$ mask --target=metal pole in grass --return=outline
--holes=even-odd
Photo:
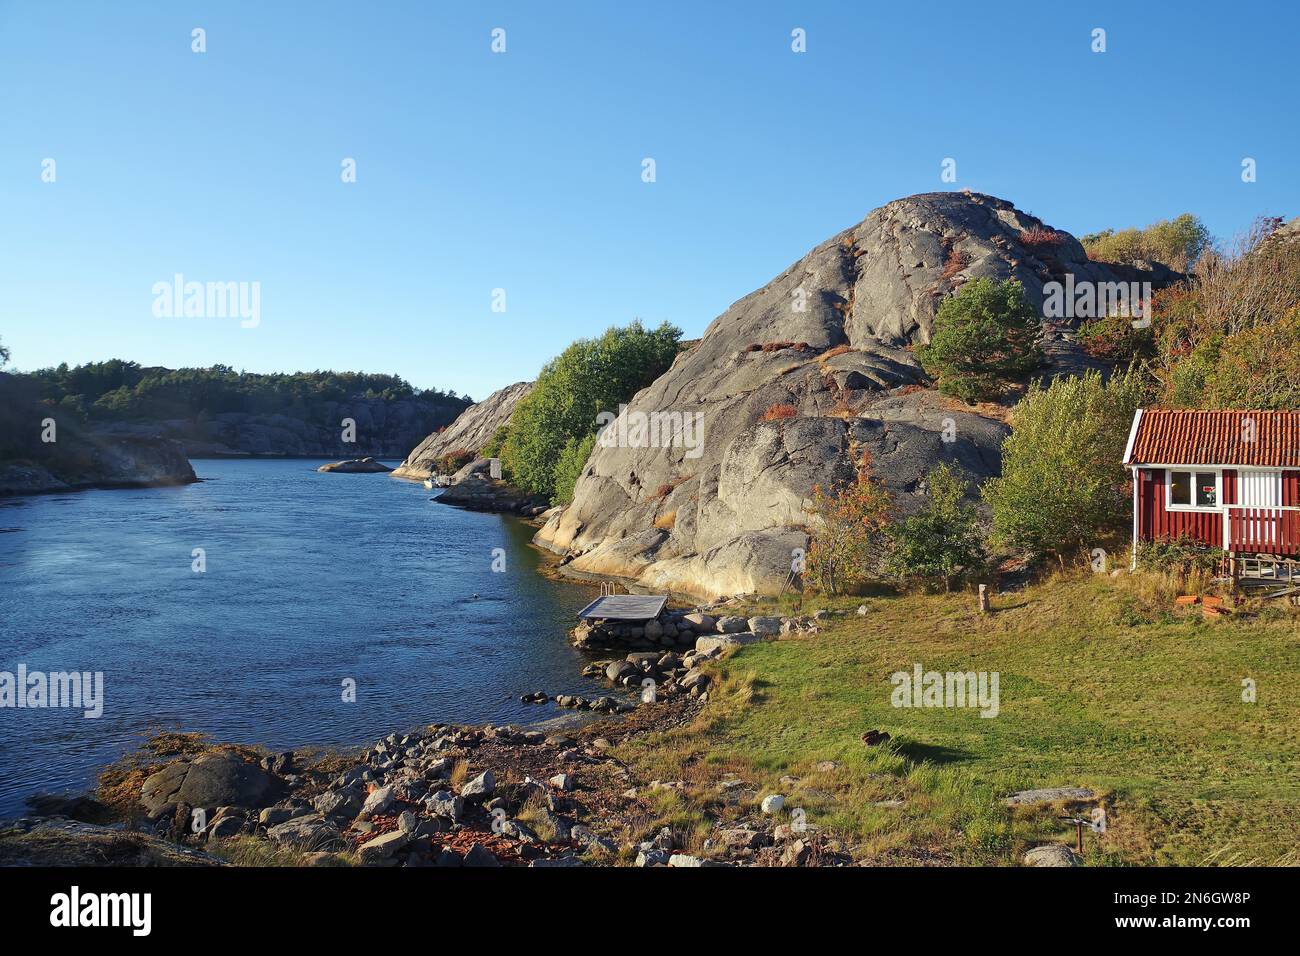
[[[1091,826],[1091,821],[1082,818],[1065,816],[1060,819],[1065,821],[1074,824],[1076,828],[1076,849],[1081,858],[1084,853],[1084,843],[1083,832],[1085,826]]]

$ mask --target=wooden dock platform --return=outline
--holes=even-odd
[[[597,598],[577,613],[578,619],[641,622],[657,618],[665,606],[668,599],[667,595],[609,594]]]

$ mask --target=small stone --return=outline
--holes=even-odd
[[[490,770],[485,770],[477,776],[463,784],[459,792],[461,797],[468,800],[483,799],[491,796],[495,787],[495,778]]]
[[[575,781],[572,774],[564,773],[559,773],[550,778],[548,782],[557,789],[562,791],[569,792],[575,790]]]
[[[524,843],[539,843],[540,839],[536,832],[522,822],[515,820],[507,820],[502,825],[502,833],[507,836],[518,840]]]
[[[446,791],[441,791],[432,795],[425,801],[425,805],[432,815],[449,819],[455,822],[460,820],[464,811],[464,802],[462,798]]]
[[[802,839],[794,841],[787,846],[781,857],[781,865],[786,866],[801,866],[806,863],[810,855],[810,848]]]
[[[393,786],[385,786],[373,790],[366,798],[360,809],[359,815],[364,818],[383,814],[390,810],[396,798]]]
[[[259,814],[258,820],[259,824],[269,828],[292,819],[294,815],[294,811],[286,807],[266,807]]]
[[[412,838],[409,834],[399,830],[386,833],[363,844],[357,850],[358,858],[363,865],[374,865],[389,859],[395,853],[409,844]]]
[[[769,815],[778,813],[784,808],[785,802],[785,797],[780,794],[773,794],[763,798],[761,805],[761,809],[763,813]]]
[[[463,860],[462,865],[468,867],[497,867],[501,865],[497,857],[481,845],[476,843],[470,847]]]
[[[205,832],[207,839],[212,840],[221,839],[235,836],[242,832],[244,827],[244,822],[241,818],[234,816],[226,816],[218,819],[209,825]]]
[[[734,829],[723,830],[719,835],[724,845],[734,849],[755,849],[766,844],[768,838],[764,833],[747,828],[732,828]]]

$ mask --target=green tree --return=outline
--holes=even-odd
[[[967,499],[968,483],[945,462],[931,470],[926,478],[926,499],[919,512],[896,523],[891,532],[893,548],[886,565],[888,571],[906,582],[919,582],[926,585],[940,584],[948,592],[955,580],[979,567],[985,560],[983,537],[976,508]]]
[[[668,369],[676,356],[682,331],[667,323],[646,331],[638,320],[623,328],[610,327],[600,338],[578,340],[543,368],[532,391],[517,404],[499,454],[511,480],[526,490],[557,500],[557,464],[571,441],[578,443],[568,453],[575,456],[583,439],[597,431],[597,416],[602,412],[612,412]]]
[[[874,555],[884,544],[893,504],[891,494],[871,476],[869,459],[864,459],[854,482],[831,487],[814,486],[810,511],[813,519],[810,544],[806,559],[806,579],[816,590],[832,595],[847,592],[867,579]]]
[[[1040,365],[1041,356],[1035,342],[1039,329],[1039,318],[1025,298],[1023,287],[1015,280],[996,282],[987,277],[966,282],[957,293],[943,300],[936,315],[932,340],[916,352],[927,373],[938,379],[940,391],[971,403],[994,398],[1001,393],[1009,382],[1021,379]]]
[[[1121,461],[1133,417],[1143,398],[1143,381],[1138,371],[1131,370],[1105,380],[1095,371],[1080,377],[1057,378],[1047,389],[1035,384],[1012,412],[1013,431],[1003,444],[1002,476],[986,482],[981,491],[992,509],[994,541],[1016,549],[1055,556],[1063,567],[1068,555],[1083,554],[1110,541],[1129,524],[1131,503],[1126,487],[1129,476]]]
[[[1211,234],[1198,217],[1187,212],[1170,220],[1162,220],[1143,228],[1132,228],[1121,230],[1108,229],[1083,236],[1080,241],[1091,259],[1114,263],[1133,264],[1143,260],[1159,262],[1181,272],[1189,272],[1211,245]]]
[[[1292,409],[1300,407],[1300,307],[1279,320],[1243,330],[1216,342],[1213,359],[1204,372],[1204,387],[1199,405],[1208,408],[1254,409]]]
[[[570,438],[558,456],[555,468],[555,486],[554,503],[559,504],[567,504],[572,501],[575,486],[597,441],[597,432],[592,432],[582,439]]]

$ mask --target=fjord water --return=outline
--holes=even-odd
[[[99,770],[158,729],[200,731],[218,740],[282,747],[363,745],[391,732],[434,722],[532,722],[557,716],[553,705],[523,705],[518,697],[525,692],[593,693],[596,683],[579,675],[584,661],[564,633],[594,589],[550,580],[535,572],[541,557],[527,545],[533,529],[511,517],[469,512],[436,503],[421,485],[378,474],[323,474],[308,460],[194,460],[201,483],[177,488],[118,490],[0,499],[0,671],[103,671],[104,716],[92,720],[73,710],[0,708],[0,817],[19,815],[30,793],[84,793]],[[356,703],[342,701],[345,679],[356,680]],[[205,550],[206,572],[192,571],[195,548]],[[491,569],[496,548],[504,549],[505,572]]]

